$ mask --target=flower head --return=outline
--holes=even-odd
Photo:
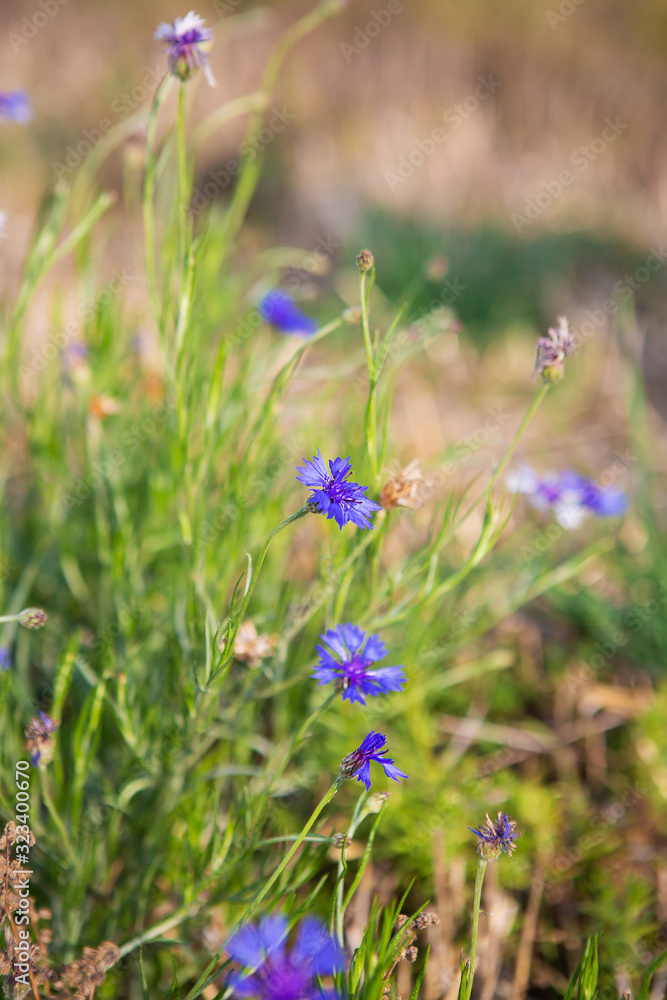
[[[559,523],[565,528],[577,528],[586,516],[591,513],[601,517],[618,516],[624,513],[627,506],[627,497],[621,490],[601,487],[592,480],[588,480],[571,469],[539,478],[528,465],[524,465],[516,472],[507,476],[507,486],[510,491],[528,494],[530,504],[538,510],[552,509]]]
[[[170,72],[184,81],[193,76],[197,69],[202,68],[208,82],[212,86],[216,85],[208,60],[213,35],[211,30],[204,27],[204,19],[191,10],[187,15],[175,19],[173,26],[163,21],[158,27],[154,35],[155,40],[167,41],[168,61]]]
[[[53,735],[57,727],[57,723],[44,712],[39,711],[38,716],[33,718],[28,725],[24,734],[27,740],[28,750],[31,755],[32,767],[45,766],[52,760],[55,748],[55,742]]]
[[[288,930],[287,920],[282,915],[264,918],[258,925],[249,924],[233,935],[227,945],[227,951],[234,960],[253,971],[233,973],[229,982],[235,995],[241,997],[255,997],[261,1000],[314,1000],[333,996],[323,991],[317,982],[317,977],[331,975],[343,968],[343,960],[340,948],[326,929],[316,918],[308,917],[302,921],[294,946],[288,955],[284,946]]]
[[[419,459],[414,459],[402,470],[392,473],[391,477],[382,489],[379,500],[382,508],[387,509],[392,509],[398,506],[416,510],[424,503],[419,490],[425,482],[425,478],[421,472]]]
[[[370,271],[374,266],[374,257],[371,251],[367,249],[365,249],[357,256],[356,261],[358,268],[362,274]]]
[[[27,93],[23,91],[13,91],[11,92],[0,92],[0,123],[4,119],[20,124],[27,124],[32,120],[33,116],[31,101]]]
[[[335,518],[340,528],[350,521],[362,529],[373,527],[370,520],[372,512],[381,509],[379,504],[365,496],[367,488],[353,482],[346,481],[351,472],[350,460],[339,458],[329,461],[329,472],[318,449],[318,454],[311,460],[304,460],[305,465],[296,469],[302,474],[295,478],[313,490],[309,500],[316,511],[326,515],[328,519]]]
[[[371,669],[372,664],[386,655],[386,645],[376,636],[368,634],[350,622],[329,630],[320,636],[324,644],[316,647],[321,659],[312,676],[322,684],[337,682],[342,687],[342,698],[365,704],[365,696],[374,696],[402,690],[406,679],[402,666],[395,666]]]
[[[26,608],[19,613],[16,619],[20,625],[26,628],[34,630],[43,627],[46,623],[48,619],[47,613],[42,609],[36,608]]]
[[[341,763],[339,773],[341,778],[356,778],[365,785],[367,790],[370,790],[370,760],[377,761],[382,767],[386,775],[396,781],[409,777],[397,768],[392,759],[385,757],[387,750],[383,749],[386,744],[386,738],[382,733],[370,732],[366,737],[359,748],[345,757]]]
[[[291,335],[312,336],[318,328],[317,322],[305,314],[297,307],[289,294],[281,289],[272,289],[259,302],[258,309],[264,321],[275,327],[281,333]]]
[[[251,667],[257,667],[262,659],[272,656],[277,642],[274,637],[267,634],[258,634],[255,626],[252,621],[248,620],[241,623],[236,634],[234,649],[234,655],[236,659],[247,663]]]
[[[0,647],[0,671],[7,671],[11,668],[12,664],[10,650],[4,647]]]
[[[563,377],[564,369],[564,359],[575,353],[577,345],[574,337],[569,328],[567,318],[558,316],[557,323],[557,328],[548,328],[548,336],[538,338],[537,355],[533,375],[541,374],[545,382],[557,382]]]
[[[510,821],[506,813],[499,812],[495,825],[486,813],[486,825],[477,829],[467,828],[479,838],[477,848],[482,857],[487,860],[496,860],[502,852],[511,856],[517,845],[513,842],[519,835],[516,829],[516,822]]]

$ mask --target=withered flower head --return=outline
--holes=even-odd
[[[426,482],[419,466],[419,459],[414,459],[403,469],[392,473],[391,477],[383,488],[379,498],[380,506],[387,511],[400,506],[411,509],[417,509],[423,505],[423,500],[420,494],[420,488]]]
[[[62,989],[63,983],[76,991],[74,995],[78,999],[93,996],[97,988],[103,985],[106,972],[120,959],[119,949],[113,942],[105,941],[96,948],[84,947],[82,958],[76,960],[64,968],[60,974],[60,981],[54,984],[57,989]]]
[[[31,755],[31,762],[33,767],[48,765],[53,758],[55,747],[55,739],[53,735],[57,727],[57,723],[41,710],[30,722],[25,731],[28,749]]]
[[[562,379],[564,371],[564,362],[565,358],[574,354],[577,347],[576,341],[569,329],[568,320],[564,317],[557,317],[557,328],[549,328],[547,336],[538,338],[537,354],[533,377],[537,374],[541,374],[545,382],[556,382]]]
[[[255,625],[248,619],[240,625],[236,636],[234,648],[234,655],[236,659],[247,663],[251,667],[257,667],[262,659],[272,656],[276,646],[276,638],[268,634],[258,634]]]
[[[499,812],[495,825],[486,813],[486,824],[478,829],[467,828],[479,838],[477,846],[478,851],[485,860],[496,860],[502,852],[511,857],[517,845],[513,842],[519,834],[516,830],[516,822],[510,820],[506,813]]]

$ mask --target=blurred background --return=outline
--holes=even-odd
[[[268,166],[250,219],[268,240],[325,249],[335,265],[368,242],[376,255],[383,290],[391,296],[433,253],[444,253],[449,263],[446,297],[474,340],[482,345],[520,323],[543,325],[564,311],[575,328],[593,311],[596,332],[607,336],[615,317],[603,303],[619,292],[633,295],[642,321],[642,341],[633,347],[644,354],[650,395],[659,409],[667,380],[667,362],[662,342],[664,262],[659,256],[667,211],[667,175],[665,118],[667,9],[656,0],[633,3],[569,0],[452,3],[423,0],[378,0],[374,3],[354,2],[295,49],[280,75],[265,137]],[[37,116],[31,129],[3,128],[0,133],[1,207],[10,214],[1,248],[4,280],[12,284],[32,227],[40,195],[58,179],[68,180],[99,137],[147,106],[166,63],[152,35],[157,24],[186,12],[177,4],[38,0],[4,5],[1,89],[26,88],[33,96]],[[266,56],[280,33],[309,7],[296,1],[261,5],[245,0],[215,0],[197,8],[216,32],[211,60],[218,87],[213,91],[200,76],[189,89],[195,122],[228,100],[257,88]],[[235,158],[245,121],[238,117],[201,144],[198,169],[205,204],[228,199],[234,178],[225,168]],[[142,135],[130,122],[126,141],[105,168],[104,183],[121,195]],[[119,229],[115,257],[127,260],[127,246]]]

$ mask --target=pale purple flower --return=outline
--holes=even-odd
[[[619,490],[600,486],[592,480],[588,480],[571,469],[538,477],[528,465],[523,465],[519,470],[507,476],[507,486],[510,491],[526,494],[532,506],[541,511],[552,509],[558,522],[565,528],[577,528],[588,514],[594,514],[600,517],[621,516],[627,508],[627,498],[624,492]]]
[[[212,87],[216,85],[208,60],[213,34],[211,30],[206,28],[202,17],[191,11],[186,15],[175,19],[173,25],[163,22],[158,27],[154,35],[155,40],[167,41],[168,61],[170,72],[184,81],[188,80],[199,68],[203,69],[206,79]]]
[[[339,458],[329,461],[329,471],[319,451],[311,460],[304,460],[305,465],[296,469],[302,474],[295,478],[313,490],[308,502],[315,506],[318,512],[335,519],[341,529],[346,523],[351,522],[362,529],[373,528],[370,517],[373,512],[381,509],[379,504],[365,496],[367,488],[348,480],[351,470],[350,460]]]
[[[23,91],[13,91],[11,92],[0,92],[0,122],[4,122],[5,119],[19,124],[28,124],[33,118],[32,104],[29,95]]]
[[[321,659],[315,668],[312,678],[319,680],[320,685],[334,682],[342,688],[342,699],[365,704],[365,696],[375,696],[403,690],[406,679],[402,666],[389,666],[372,670],[372,664],[386,656],[387,650],[385,644],[376,636],[367,633],[357,626],[350,623],[329,630],[320,636],[323,644],[316,647]]]
[[[9,649],[5,647],[0,647],[0,671],[8,671],[12,665],[11,654]]]
[[[570,331],[567,319],[563,317],[557,317],[557,328],[549,328],[547,336],[538,338],[537,355],[533,375],[542,374],[544,381],[549,382],[559,381],[563,375],[565,358],[575,353],[577,345],[574,336]]]

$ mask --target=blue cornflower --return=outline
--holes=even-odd
[[[31,101],[27,93],[23,91],[13,91],[11,92],[0,92],[0,121],[7,119],[18,124],[27,124],[32,120],[33,116]]]
[[[176,18],[173,25],[163,22],[158,27],[154,35],[155,40],[163,40],[167,42],[168,61],[170,72],[185,82],[201,67],[209,84],[214,87],[216,83],[209,64],[208,56],[213,36],[212,31],[204,27],[204,19],[191,10],[186,16]]]
[[[386,738],[382,733],[370,732],[365,738],[359,748],[345,757],[341,763],[339,773],[341,778],[356,778],[365,785],[367,790],[371,788],[370,773],[370,760],[377,761],[383,768],[386,775],[396,781],[409,777],[397,768],[392,759],[383,757],[387,752],[385,748]]]
[[[0,671],[7,671],[11,668],[12,664],[10,650],[4,647],[0,647]]]
[[[302,474],[295,478],[313,490],[308,502],[317,505],[318,512],[326,515],[328,519],[335,518],[340,528],[350,521],[362,529],[373,527],[370,520],[371,512],[382,509],[379,504],[363,495],[368,488],[346,480],[351,473],[350,459],[337,458],[329,461],[329,472],[326,466],[319,450],[312,460],[304,460],[305,465],[296,469]]]
[[[313,917],[307,917],[301,923],[293,949],[286,955],[285,942],[288,931],[287,921],[282,915],[264,918],[258,925],[247,925],[234,934],[227,945],[227,951],[234,960],[254,971],[233,973],[228,983],[238,997],[256,997],[262,1000],[334,1000],[336,993],[324,989],[317,983],[317,977],[331,975],[343,969],[343,957],[338,945],[320,921]]]
[[[302,312],[296,305],[288,293],[279,289],[275,289],[268,292],[259,302],[258,309],[264,321],[270,324],[283,334],[294,334],[304,336],[312,336],[319,326],[316,321]]]
[[[337,681],[342,687],[342,698],[365,704],[365,695],[374,696],[402,690],[406,679],[402,666],[390,666],[371,670],[370,665],[387,655],[386,645],[376,636],[369,634],[351,623],[328,630],[320,636],[324,644],[316,647],[321,659],[314,671],[312,677],[319,680],[321,685]]]
[[[491,821],[487,812],[486,817],[486,826],[478,829],[467,828],[479,838],[477,848],[482,857],[488,860],[494,860],[498,858],[501,852],[511,856],[517,845],[513,842],[519,834],[516,830],[516,822],[510,820],[506,813],[499,812],[496,824]]]
[[[553,509],[556,519],[565,528],[577,528],[586,516],[591,513],[601,517],[618,516],[625,512],[627,505],[626,495],[620,490],[601,487],[592,480],[588,480],[572,470],[547,475],[542,478],[538,477],[528,465],[524,465],[519,471],[507,477],[507,485],[510,491],[528,494],[530,504],[538,510]]]

